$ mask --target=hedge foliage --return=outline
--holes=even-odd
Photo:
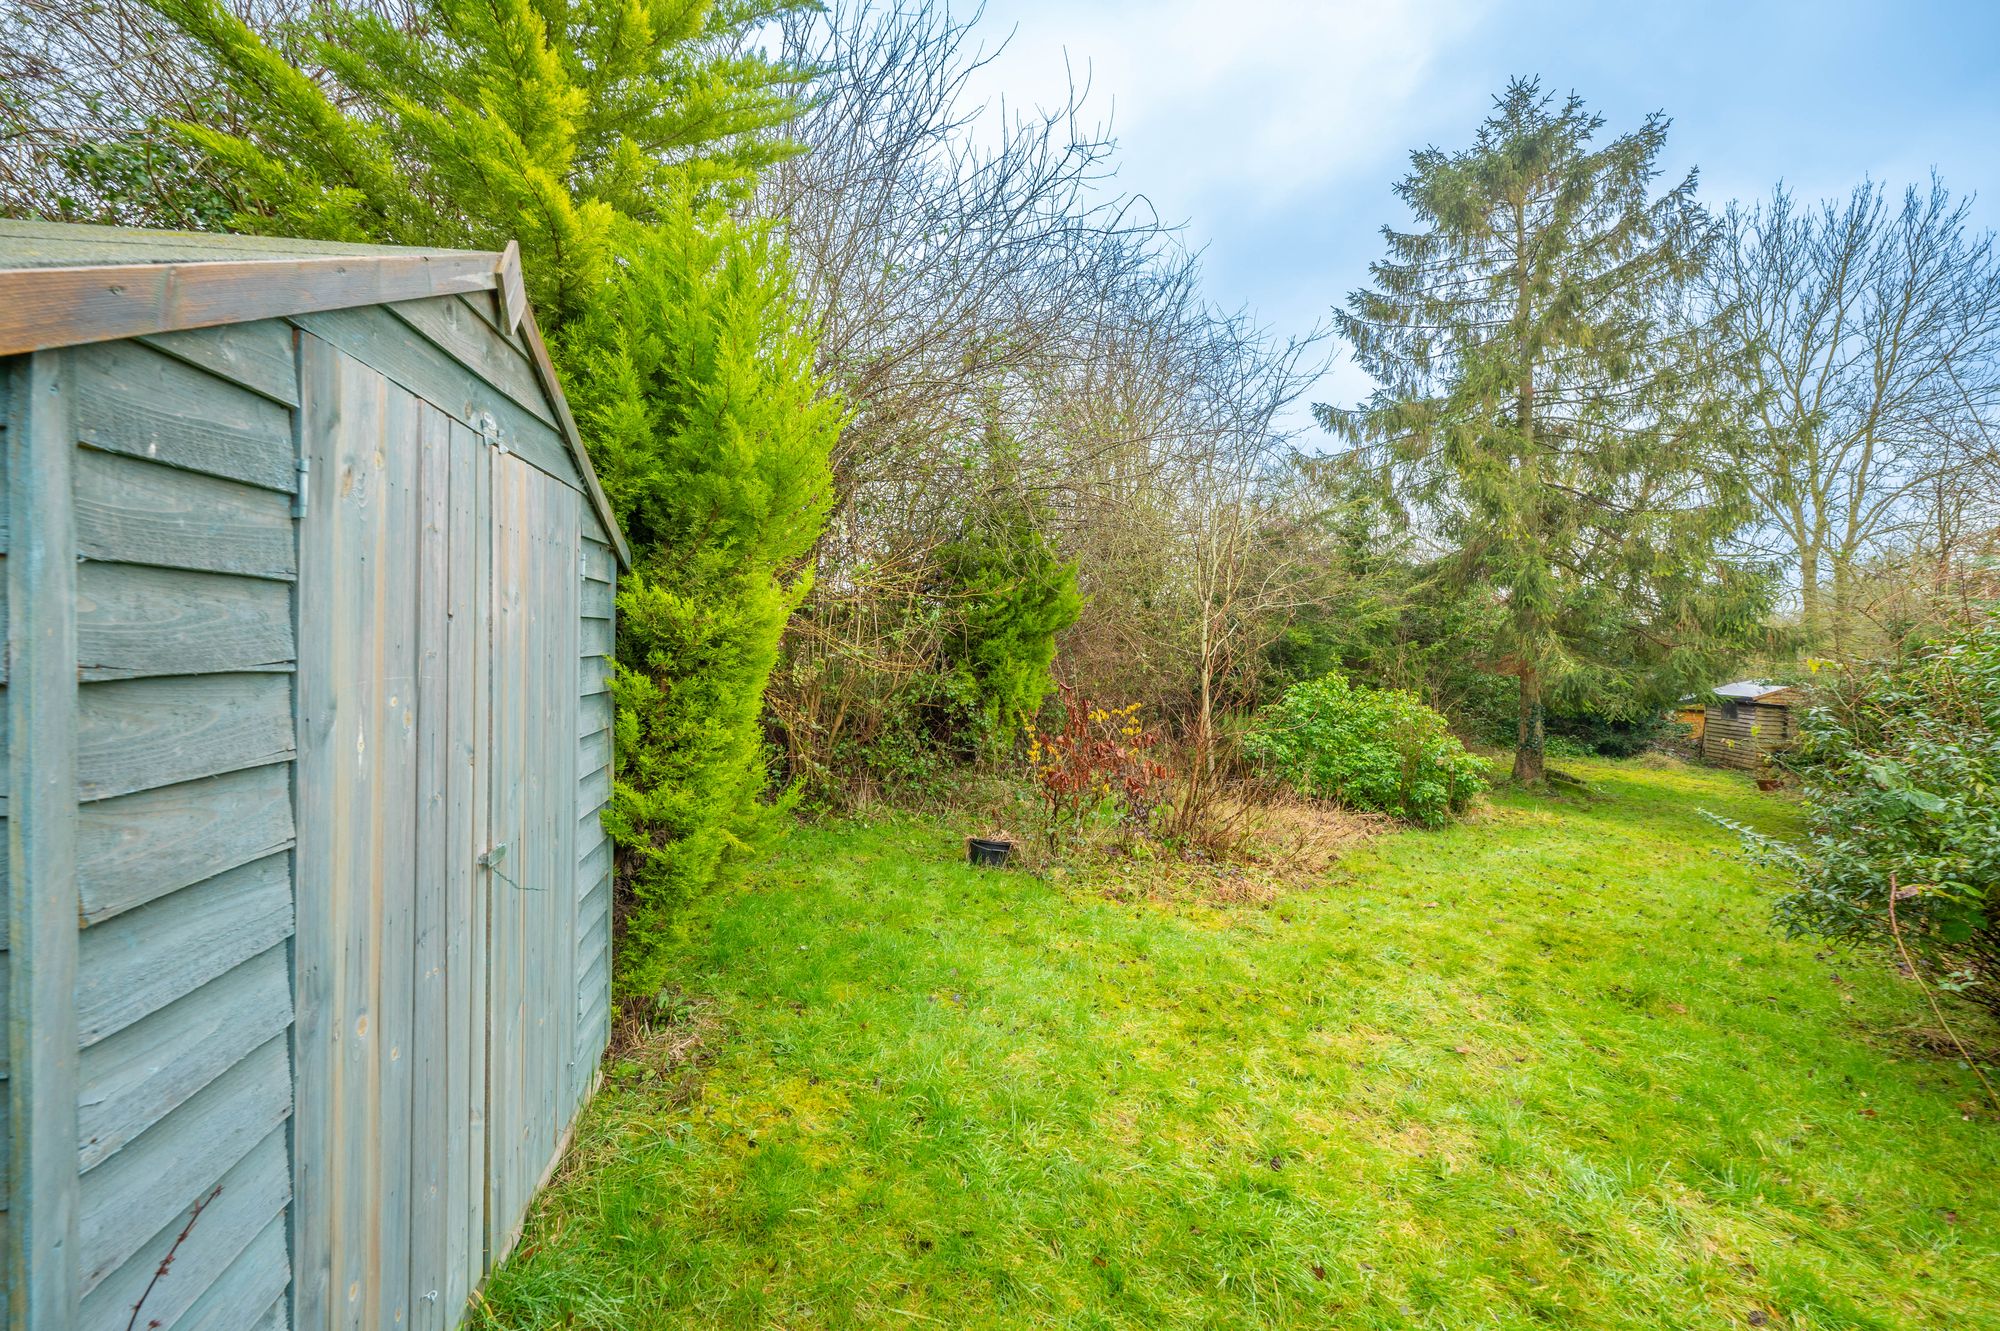
[[[677,909],[776,831],[786,801],[769,802],[760,707],[785,624],[810,585],[808,555],[832,497],[828,455],[843,420],[843,404],[820,390],[809,323],[794,302],[783,254],[763,232],[681,209],[624,238],[624,260],[608,292],[565,333],[571,400],[635,559],[618,593],[616,771],[606,827],[620,848],[621,888],[626,897],[616,979],[620,995],[652,995],[666,982],[663,951]]]
[[[1794,886],[1776,905],[1777,919],[1789,933],[1893,951],[1891,893],[1902,943],[1937,983],[1958,990],[2000,1015],[2000,614],[1891,662],[1818,671],[1791,766],[1802,779],[1807,834],[1802,842],[1786,842],[1739,828],[1754,855],[1787,871]]]

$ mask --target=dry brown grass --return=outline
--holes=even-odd
[[[669,1083],[668,1096],[678,1104],[692,1098],[699,1085],[701,1070],[712,1059],[726,1031],[711,1002],[689,996],[677,988],[669,988],[652,1006],[635,1000],[625,1003],[614,1020],[606,1063],[613,1076],[636,1081]]]
[[[1126,857],[1092,866],[1092,883],[1110,899],[1200,899],[1223,905],[1267,905],[1285,893],[1320,885],[1344,853],[1397,825],[1386,815],[1358,812],[1280,792],[1244,787],[1214,799],[1198,835],[1179,847],[1163,847],[1152,857]]]

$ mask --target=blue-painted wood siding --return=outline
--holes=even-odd
[[[0,745],[9,854],[0,860],[0,1090],[0,1294],[14,1327],[201,1328],[451,1328],[520,1225],[590,1087],[609,1032],[610,850],[598,823],[610,787],[613,558],[523,347],[485,301],[453,297],[63,349],[0,365]]]

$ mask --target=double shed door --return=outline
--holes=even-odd
[[[574,491],[488,443],[478,432],[331,345],[302,333],[302,442],[309,481],[299,568],[299,714],[294,1173],[294,1326],[301,1328],[451,1328],[489,1266],[513,1243],[532,1193],[554,1159],[571,1108],[569,1064],[574,1046],[579,511]]]

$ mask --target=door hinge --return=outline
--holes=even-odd
[[[307,511],[310,468],[310,458],[300,455],[295,464],[297,483],[291,513],[295,519],[304,517]]]
[[[491,413],[481,413],[476,427],[483,441],[503,455],[511,452],[502,435],[500,424]]]

